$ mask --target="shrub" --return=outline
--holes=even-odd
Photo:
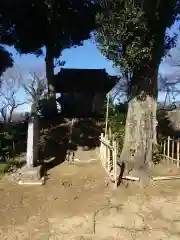
[[[161,146],[158,144],[154,145],[153,147],[152,162],[155,164],[159,164],[162,158],[162,154],[161,156],[162,151]]]
[[[9,161],[5,163],[0,163],[0,174],[4,174],[9,172],[13,172],[12,171],[22,167],[24,164],[24,162],[14,161]]]

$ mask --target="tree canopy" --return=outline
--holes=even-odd
[[[6,70],[6,69],[13,66],[13,62],[12,55],[5,49],[4,44],[6,44],[10,45],[12,42],[11,28],[12,26],[9,19],[7,19],[7,17],[5,14],[4,9],[5,11],[5,5],[3,8],[2,3],[1,1],[0,3],[0,77]]]
[[[22,54],[32,53],[37,55],[42,55],[42,47],[45,47],[46,51],[45,61],[46,67],[46,74],[48,85],[48,91],[50,96],[54,99],[55,98],[55,91],[52,83],[54,74],[55,61],[60,57],[63,50],[78,45],[82,45],[84,40],[89,38],[92,31],[96,26],[96,11],[100,8],[93,1],[87,0],[37,0],[39,1],[31,0],[2,0],[1,4],[2,6],[4,17],[4,21],[6,25],[11,25],[11,34],[14,46],[19,53]],[[50,107],[55,109],[55,101],[53,100],[52,103],[54,102]],[[63,64],[60,60],[56,62],[60,65]]]
[[[133,0],[105,1],[101,0],[101,4],[103,11],[96,17],[101,27],[95,32],[95,38],[102,53],[109,59],[113,61],[115,66],[119,67],[123,77],[128,81],[128,108],[123,148],[120,159],[120,163],[124,163],[126,174],[137,176],[145,183],[149,179],[150,173],[149,171],[152,160],[153,150],[156,143],[156,125],[157,127],[156,115],[158,90],[157,86],[158,70],[162,57],[166,55],[170,48],[174,47],[176,43],[177,35],[169,36],[166,31],[178,18],[180,7],[180,0],[173,0],[165,2],[164,0]]]
[[[88,0],[81,0],[77,1],[73,0],[37,0],[39,1],[29,0],[25,1],[21,0],[2,0],[4,3],[3,8],[5,9],[4,14],[8,15],[8,21],[10,19],[13,24],[13,45],[19,52],[23,54],[29,53],[42,54],[42,47],[49,48],[52,56],[57,58],[60,56],[63,49],[71,47],[74,45],[82,44],[82,41],[90,37],[90,32],[94,29],[95,25],[95,5]]]
[[[165,5],[163,0],[158,1],[156,0],[147,0],[143,1],[135,0],[105,1],[101,0],[101,5],[104,11],[99,14],[97,18],[98,22],[102,26],[96,32],[95,36],[98,43],[98,46],[103,54],[109,59],[113,61],[116,66],[120,67],[121,71],[126,77],[131,79],[133,72],[137,71],[140,66],[144,63],[151,60],[159,64],[162,58],[175,44],[177,36],[176,34],[170,37],[166,32],[166,29],[174,23],[178,16],[180,5],[179,1],[175,0],[167,1]]]
[[[13,61],[12,56],[4,47],[0,45],[0,77],[6,70],[6,69],[13,66]]]

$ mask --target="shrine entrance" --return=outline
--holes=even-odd
[[[107,93],[114,87],[117,82],[117,77],[111,76],[106,73],[105,69],[69,69],[63,68],[54,78],[54,86],[56,93],[60,93],[61,95],[58,101],[61,106],[61,112],[62,116],[67,117],[104,117],[104,104]]]
[[[72,122],[70,131],[69,136],[69,151],[68,156],[72,155],[67,159],[75,159],[88,161],[92,159],[96,158],[96,151],[100,144],[100,136],[103,130],[103,126],[105,113],[105,103],[106,95],[116,84],[119,78],[112,76],[108,75],[104,69],[67,69],[63,68],[54,78],[54,86],[56,93],[62,94],[58,100],[61,106],[61,115],[66,118],[71,118]],[[103,124],[98,124],[101,122]]]

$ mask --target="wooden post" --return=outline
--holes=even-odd
[[[166,151],[166,140],[164,140],[164,145],[163,154],[165,157]]]
[[[179,155],[179,149],[180,151],[179,144],[179,140],[178,138],[177,145],[177,166],[179,169],[179,160],[180,162]]]
[[[102,163],[104,166],[104,145],[102,141]],[[103,141],[103,138],[102,139]]]
[[[106,150],[106,146],[107,145],[103,144],[104,152],[104,166],[107,167],[107,157]],[[104,138],[104,143],[105,141],[105,136]]]
[[[108,171],[109,173],[111,168],[110,163],[110,151],[109,147],[106,146],[107,152],[107,158],[108,163],[107,166],[108,164],[107,168],[108,166]],[[107,141],[108,144],[110,144],[110,141]]]
[[[101,163],[102,161],[102,141],[100,144],[100,157],[99,155],[100,158]]]
[[[103,137],[103,133],[101,133],[100,140],[100,159],[103,163],[103,146],[102,141]]]
[[[113,133],[112,138],[113,143],[114,141],[115,137]]]
[[[173,161],[174,157],[174,146],[175,148],[174,140],[174,136],[172,139],[172,163],[174,163],[174,159]]]
[[[109,128],[109,139],[111,142],[112,138],[112,132],[110,126]]]
[[[116,141],[112,142],[114,143],[113,146],[113,154],[114,152],[113,156],[114,154],[113,159],[114,165],[113,163],[114,167],[113,165],[114,172],[114,176],[115,186],[117,189],[117,146]]]
[[[102,165],[104,160],[103,157],[103,143],[101,141],[101,159]],[[101,140],[103,140],[103,134],[101,134]]]
[[[168,163],[170,162],[170,158],[169,160],[170,154],[169,156],[170,150],[170,137],[168,136],[167,150]]]
[[[108,93],[107,96],[107,100],[106,113],[105,127],[105,138],[107,134],[108,121],[109,113],[109,103],[110,93]]]
[[[104,143],[102,144],[103,148],[103,164],[105,167],[105,148]],[[103,139],[104,141],[104,136]]]

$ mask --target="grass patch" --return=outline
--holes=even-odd
[[[0,175],[2,175],[9,172],[13,172],[12,171],[22,167],[23,166],[25,162],[14,161],[10,161],[6,163],[0,163]]]

